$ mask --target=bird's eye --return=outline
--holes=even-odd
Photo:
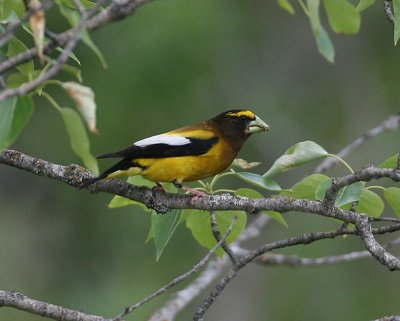
[[[240,115],[240,119],[243,121],[245,121],[249,118],[247,116],[243,115],[241,117]]]

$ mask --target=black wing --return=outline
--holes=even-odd
[[[106,154],[96,157],[100,159],[103,158],[122,158],[126,159],[149,158],[180,157],[178,156],[193,156],[202,155],[206,153],[210,150],[212,146],[218,142],[218,137],[214,137],[207,139],[201,139],[186,137],[189,142],[187,144],[179,145],[172,145],[164,143],[156,143],[144,146],[136,146],[135,144],[125,149],[112,153]]]

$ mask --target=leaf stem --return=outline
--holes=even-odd
[[[344,165],[350,172],[350,173],[354,173],[354,171],[349,164],[340,157],[334,154],[328,153],[327,156],[330,156],[336,159]]]
[[[373,186],[369,186],[365,188],[367,190],[376,189],[380,190],[385,191],[388,189],[382,186],[374,185]]]
[[[231,172],[226,172],[219,174],[215,175],[212,180],[208,186],[208,187],[211,193],[215,185],[218,181],[219,180],[224,177],[229,176],[235,175],[234,174],[234,172],[233,172],[229,171]]]
[[[53,107],[55,107],[59,112],[62,108],[49,94],[44,91],[42,91],[40,95],[41,96],[42,96],[48,100]]]
[[[309,16],[310,14],[308,9],[306,5],[303,0],[298,0],[298,2],[300,6],[306,15]]]

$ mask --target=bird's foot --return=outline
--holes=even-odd
[[[187,186],[181,185],[183,184],[175,180],[171,183],[173,183],[173,185],[179,189],[180,189],[193,195],[191,200],[189,204],[194,205],[198,199],[207,195],[209,195],[196,189]]]
[[[165,193],[166,191],[162,184],[158,182],[156,182],[156,184],[152,189],[155,191],[163,192]]]
[[[188,192],[193,195],[191,200],[190,203],[192,205],[194,205],[198,199],[207,195],[209,195],[193,188],[191,188],[187,186],[181,186],[181,189],[185,191],[186,192]]]

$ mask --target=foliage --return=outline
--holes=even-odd
[[[297,0],[300,6],[310,22],[311,27],[317,46],[318,50],[324,58],[333,63],[335,58],[335,49],[331,38],[321,22],[320,7],[322,3],[328,19],[328,23],[333,31],[338,34],[353,35],[359,32],[361,25],[361,12],[374,4],[376,0],[359,0],[356,6],[350,0]],[[400,1],[394,0],[393,5],[395,21],[394,22],[394,44],[396,45],[400,35],[400,14]],[[290,14],[295,14],[295,9],[290,0],[278,0],[279,5]]]
[[[78,83],[61,81],[50,79],[45,81],[35,90],[24,96],[18,98],[14,97],[5,99],[0,102],[1,106],[0,150],[7,148],[14,142],[19,134],[27,124],[34,110],[34,104],[33,96],[45,97],[61,115],[70,139],[72,149],[82,160],[85,166],[91,169],[94,173],[98,173],[97,161],[90,152],[90,140],[78,115],[71,107],[61,107],[47,90],[49,86],[55,85],[64,89],[66,94],[71,97],[91,132],[97,133],[95,122],[95,114],[96,106],[93,94],[87,95],[91,89]],[[24,83],[34,80],[47,71],[56,61],[49,56],[40,54],[41,63],[36,65],[32,59],[16,66],[16,71],[9,73],[6,78],[6,84],[11,88],[21,87]],[[0,1],[0,21],[4,24],[19,21],[28,13],[22,0]],[[44,10],[38,10],[28,22],[23,22],[23,30],[34,39],[36,47],[41,47],[49,41],[44,36]],[[80,17],[76,6],[73,1],[59,0],[57,4],[57,9],[71,26],[75,27],[79,23]],[[3,52],[6,57],[11,58],[28,51],[28,46],[22,41],[25,37],[18,38],[14,35],[8,43],[7,50]],[[75,78],[78,82],[82,82],[79,59],[71,52],[70,57],[73,64],[65,63],[61,68],[64,73]],[[100,51],[93,42],[87,32],[82,31],[82,40],[97,56],[105,68],[106,63]],[[82,4],[88,8],[93,6],[94,2],[86,1]],[[40,4],[33,0],[30,4],[31,9]],[[55,50],[62,52],[63,48],[59,47]],[[0,25],[1,31],[5,29]]]
[[[332,183],[332,178],[321,174],[311,174],[289,188],[283,189],[271,178],[305,164],[326,157],[334,157],[339,159],[346,169],[353,173],[353,169],[343,160],[337,156],[329,153],[322,147],[313,141],[304,141],[296,144],[287,149],[285,153],[274,162],[270,168],[262,175],[248,171],[244,172],[237,172],[232,167],[229,172],[216,175],[210,183],[199,181],[200,187],[197,189],[210,194],[229,192],[239,196],[251,198],[264,198],[263,194],[253,188],[240,188],[236,190],[224,189],[215,189],[216,184],[226,177],[234,176],[255,187],[271,192],[270,197],[282,195],[298,199],[303,199],[323,201],[326,192]],[[148,240],[153,238],[156,249],[157,260],[159,258],[179,224],[185,221],[187,226],[198,243],[208,249],[212,249],[217,242],[211,233],[210,224],[210,214],[206,212],[192,209],[188,210],[174,210],[166,215],[158,215],[153,211],[151,218],[152,222]],[[365,213],[371,217],[378,217],[382,214],[385,205],[382,196],[370,190],[375,188],[383,191],[383,197],[398,217],[400,210],[400,189],[395,187],[369,186],[363,182],[356,182],[341,189],[336,197],[335,206],[344,209],[349,209],[353,203],[357,204],[355,211],[361,213]],[[239,219],[227,241],[230,243],[236,240],[246,225],[246,212],[226,212],[222,211],[217,213],[218,224],[223,234],[227,229],[234,215],[238,215]],[[129,200],[119,196],[114,196],[108,207],[115,208],[132,205],[143,207],[143,204]],[[288,227],[287,223],[280,213],[272,211],[263,212],[275,219],[284,226]],[[131,183],[148,186],[153,184],[141,177],[132,177],[127,180]],[[242,160],[233,164],[248,169],[252,168],[247,161]],[[178,192],[172,184],[168,184],[165,189],[170,192]],[[383,163],[390,165],[391,157]],[[222,255],[223,251],[219,249],[216,253]]]

